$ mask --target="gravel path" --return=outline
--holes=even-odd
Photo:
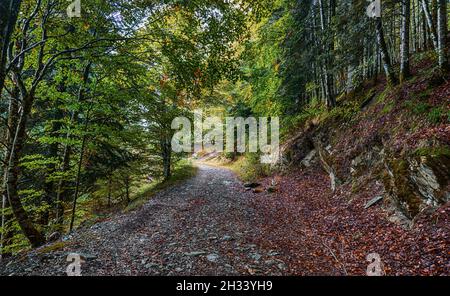
[[[66,239],[62,248],[49,251],[49,247],[28,253],[19,260],[7,261],[0,264],[0,275],[65,275],[68,264],[66,260],[68,253],[79,253],[85,260],[81,266],[82,275],[259,275],[283,275],[288,269],[279,250],[263,249],[253,240],[254,229],[260,220],[251,204],[254,193],[245,191],[241,182],[237,180],[233,173],[223,168],[200,165],[197,176],[181,184],[160,192],[139,210],[115,216],[108,220],[77,232],[71,237]]]

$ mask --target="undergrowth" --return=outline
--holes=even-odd
[[[197,169],[189,160],[183,160],[175,165],[171,178],[167,180],[158,180],[151,183],[142,185],[137,191],[129,205],[124,209],[125,213],[139,208],[143,205],[152,197],[157,193],[165,189],[180,183],[181,182],[189,179],[196,175]]]

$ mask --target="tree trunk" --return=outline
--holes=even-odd
[[[440,69],[445,71],[449,69],[448,59],[447,52],[447,9],[446,0],[439,0],[438,3],[438,53],[439,65]]]
[[[45,180],[44,192],[44,196],[43,200],[47,203],[48,207],[46,209],[42,214],[41,219],[41,225],[47,226],[49,221],[50,215],[50,210],[54,205],[56,200],[55,187],[55,181],[49,181]],[[57,136],[61,128],[60,117],[59,111],[56,111],[59,113],[55,115],[55,120],[52,124],[51,136]],[[48,151],[48,156],[51,158],[57,158],[58,154],[58,143],[56,142],[50,145]],[[55,164],[51,163],[48,167],[48,176],[54,173],[56,169]]]
[[[11,35],[13,31],[17,21],[18,15],[19,9],[20,11],[21,0],[1,0],[0,3],[0,96],[1,96],[5,81],[7,73],[6,74],[7,53],[10,41]]]
[[[61,179],[58,183],[58,185],[56,194],[56,224],[60,226],[61,228],[64,220],[64,208],[63,201],[67,200],[66,195],[67,191],[65,187],[66,186],[66,182],[65,181]],[[64,149],[63,156],[63,160],[61,170],[62,173],[66,172],[69,170],[70,166],[71,146],[67,144]],[[68,139],[70,138],[70,134],[68,134],[66,138]]]
[[[111,201],[112,193],[112,175],[110,175],[108,179],[108,207],[111,207],[112,203]]]
[[[172,175],[171,170],[171,148],[172,150],[170,139],[164,139],[161,144],[162,148],[163,168],[163,175],[165,180],[168,180],[171,176]]]
[[[64,207],[63,202],[68,200],[68,192],[65,187],[66,183],[62,178],[58,184],[57,195],[56,200],[57,208],[56,223],[61,226],[62,226],[64,219]],[[83,85],[79,87],[77,100],[80,104],[84,99],[84,88],[88,81],[92,63],[88,62],[84,69],[83,74]],[[70,167],[70,161],[72,150],[71,144],[66,144],[64,149],[63,156],[63,161],[61,169],[62,173],[69,171]],[[71,116],[70,123],[72,124],[76,124],[78,117],[79,113],[78,111],[74,111]],[[66,138],[67,140],[71,139],[72,135],[69,129],[67,133]]]
[[[434,25],[432,17],[430,12],[429,7],[427,0],[421,0],[422,5],[422,9],[424,13],[426,23],[428,27],[430,35],[431,41],[432,39],[433,46],[436,51],[438,50],[438,42],[436,33],[436,29]]]
[[[401,54],[400,71],[400,83],[401,83],[410,76],[410,56],[409,52],[410,48],[410,4],[411,6],[410,0],[402,0],[402,17],[401,40]]]
[[[328,69],[327,70],[328,78],[327,78],[329,95],[327,101],[327,107],[330,109],[336,107],[336,95],[334,81],[334,76],[332,72]],[[334,46],[334,32],[332,27],[332,21],[336,14],[336,4],[335,0],[330,0],[330,13],[329,17],[328,30],[332,33],[330,38],[329,39],[329,43],[328,47],[329,55],[333,54],[335,49]],[[327,65],[329,66],[333,66],[332,60],[329,56],[327,60]]]
[[[332,74],[329,69],[329,65],[331,64],[330,59],[328,55],[332,54],[333,49],[334,45],[334,41],[330,38],[332,40],[323,41],[322,48],[327,54],[322,63],[323,64],[323,68],[325,84],[325,90],[326,96],[325,94],[327,108],[331,109],[335,107],[336,103],[333,84],[334,84],[334,78]],[[326,21],[327,19],[325,13],[324,0],[319,0],[320,20],[322,34],[322,38],[326,31]],[[330,20],[332,15],[334,15],[335,11],[335,5],[333,5],[334,1],[330,1]]]
[[[78,164],[77,171],[76,184],[75,189],[72,206],[72,210],[70,226],[69,231],[72,232],[74,224],[76,208],[80,185],[81,175],[82,164],[84,152],[87,140],[87,138],[86,134],[85,135],[83,135],[82,145],[80,151]],[[86,119],[85,129],[84,132],[86,133],[88,124],[88,119]]]
[[[432,16],[433,24],[435,28],[438,28],[438,1],[440,0],[432,0],[432,4],[431,2],[432,7],[431,11]]]
[[[28,119],[34,99],[33,95],[30,94],[23,98],[22,112],[19,120],[17,124],[15,135],[11,149],[10,158],[7,167],[7,189],[9,202],[12,208],[15,217],[21,229],[33,247],[39,247],[45,243],[45,239],[41,232],[36,229],[32,221],[23,207],[18,191],[19,168],[21,155],[26,139],[26,127]]]
[[[385,72],[388,85],[396,85],[398,82],[393,70],[390,60],[390,59],[387,47],[385,40],[384,35],[382,20],[381,18],[377,18],[376,21],[376,27],[377,39],[381,55],[383,67]]]
[[[416,11],[415,0],[412,0],[411,21],[412,19],[411,26],[412,24],[411,31],[411,38],[412,44],[411,44],[413,53],[414,52],[416,52],[416,47],[417,49],[416,42],[417,37],[416,22]]]
[[[125,177],[125,181],[126,197],[126,204],[129,205],[130,203],[130,177],[131,176],[127,175]]]

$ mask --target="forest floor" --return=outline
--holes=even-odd
[[[364,191],[357,200],[347,200],[331,192],[327,175],[317,167],[304,172],[300,171],[278,178],[278,191],[273,193],[248,191],[232,172],[227,169],[200,164],[197,175],[190,180],[159,192],[141,208],[134,211],[113,216],[88,228],[81,229],[60,241],[0,263],[0,275],[65,275],[68,264],[66,260],[68,253],[78,253],[85,259],[81,267],[82,275],[319,275],[365,275],[368,264],[365,257],[371,253],[379,253],[385,274],[450,274],[448,242],[449,224],[448,218],[449,206],[444,206],[431,217],[423,218],[425,222],[417,221],[414,230],[407,230],[386,220],[382,207],[378,205],[365,210],[363,205],[381,190],[376,185]],[[272,179],[268,178],[261,183],[266,187]]]

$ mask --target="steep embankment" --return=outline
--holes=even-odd
[[[361,274],[366,256],[371,252],[380,254],[386,274],[450,274],[449,238],[450,162],[450,81],[439,77],[429,63],[424,62],[414,69],[416,77],[395,88],[388,88],[383,81],[367,84],[351,93],[340,98],[337,108],[329,112],[310,113],[296,132],[296,136],[289,139],[282,148],[283,162],[278,176],[271,176],[265,180],[267,188],[278,182],[276,198],[261,199],[267,213],[266,227],[277,233],[280,229],[276,216],[288,219],[293,231],[288,238],[291,242],[286,244],[298,262],[304,262],[303,256],[313,256],[318,259],[311,265],[298,265],[297,273],[307,269],[316,272],[328,270],[330,262],[334,262],[334,270],[342,273]],[[328,260],[323,260],[327,253],[310,248],[303,254],[294,251],[305,244],[296,238],[301,236],[316,240],[328,250]],[[274,235],[274,241],[287,240],[281,235]],[[320,261],[324,266],[318,270]]]

